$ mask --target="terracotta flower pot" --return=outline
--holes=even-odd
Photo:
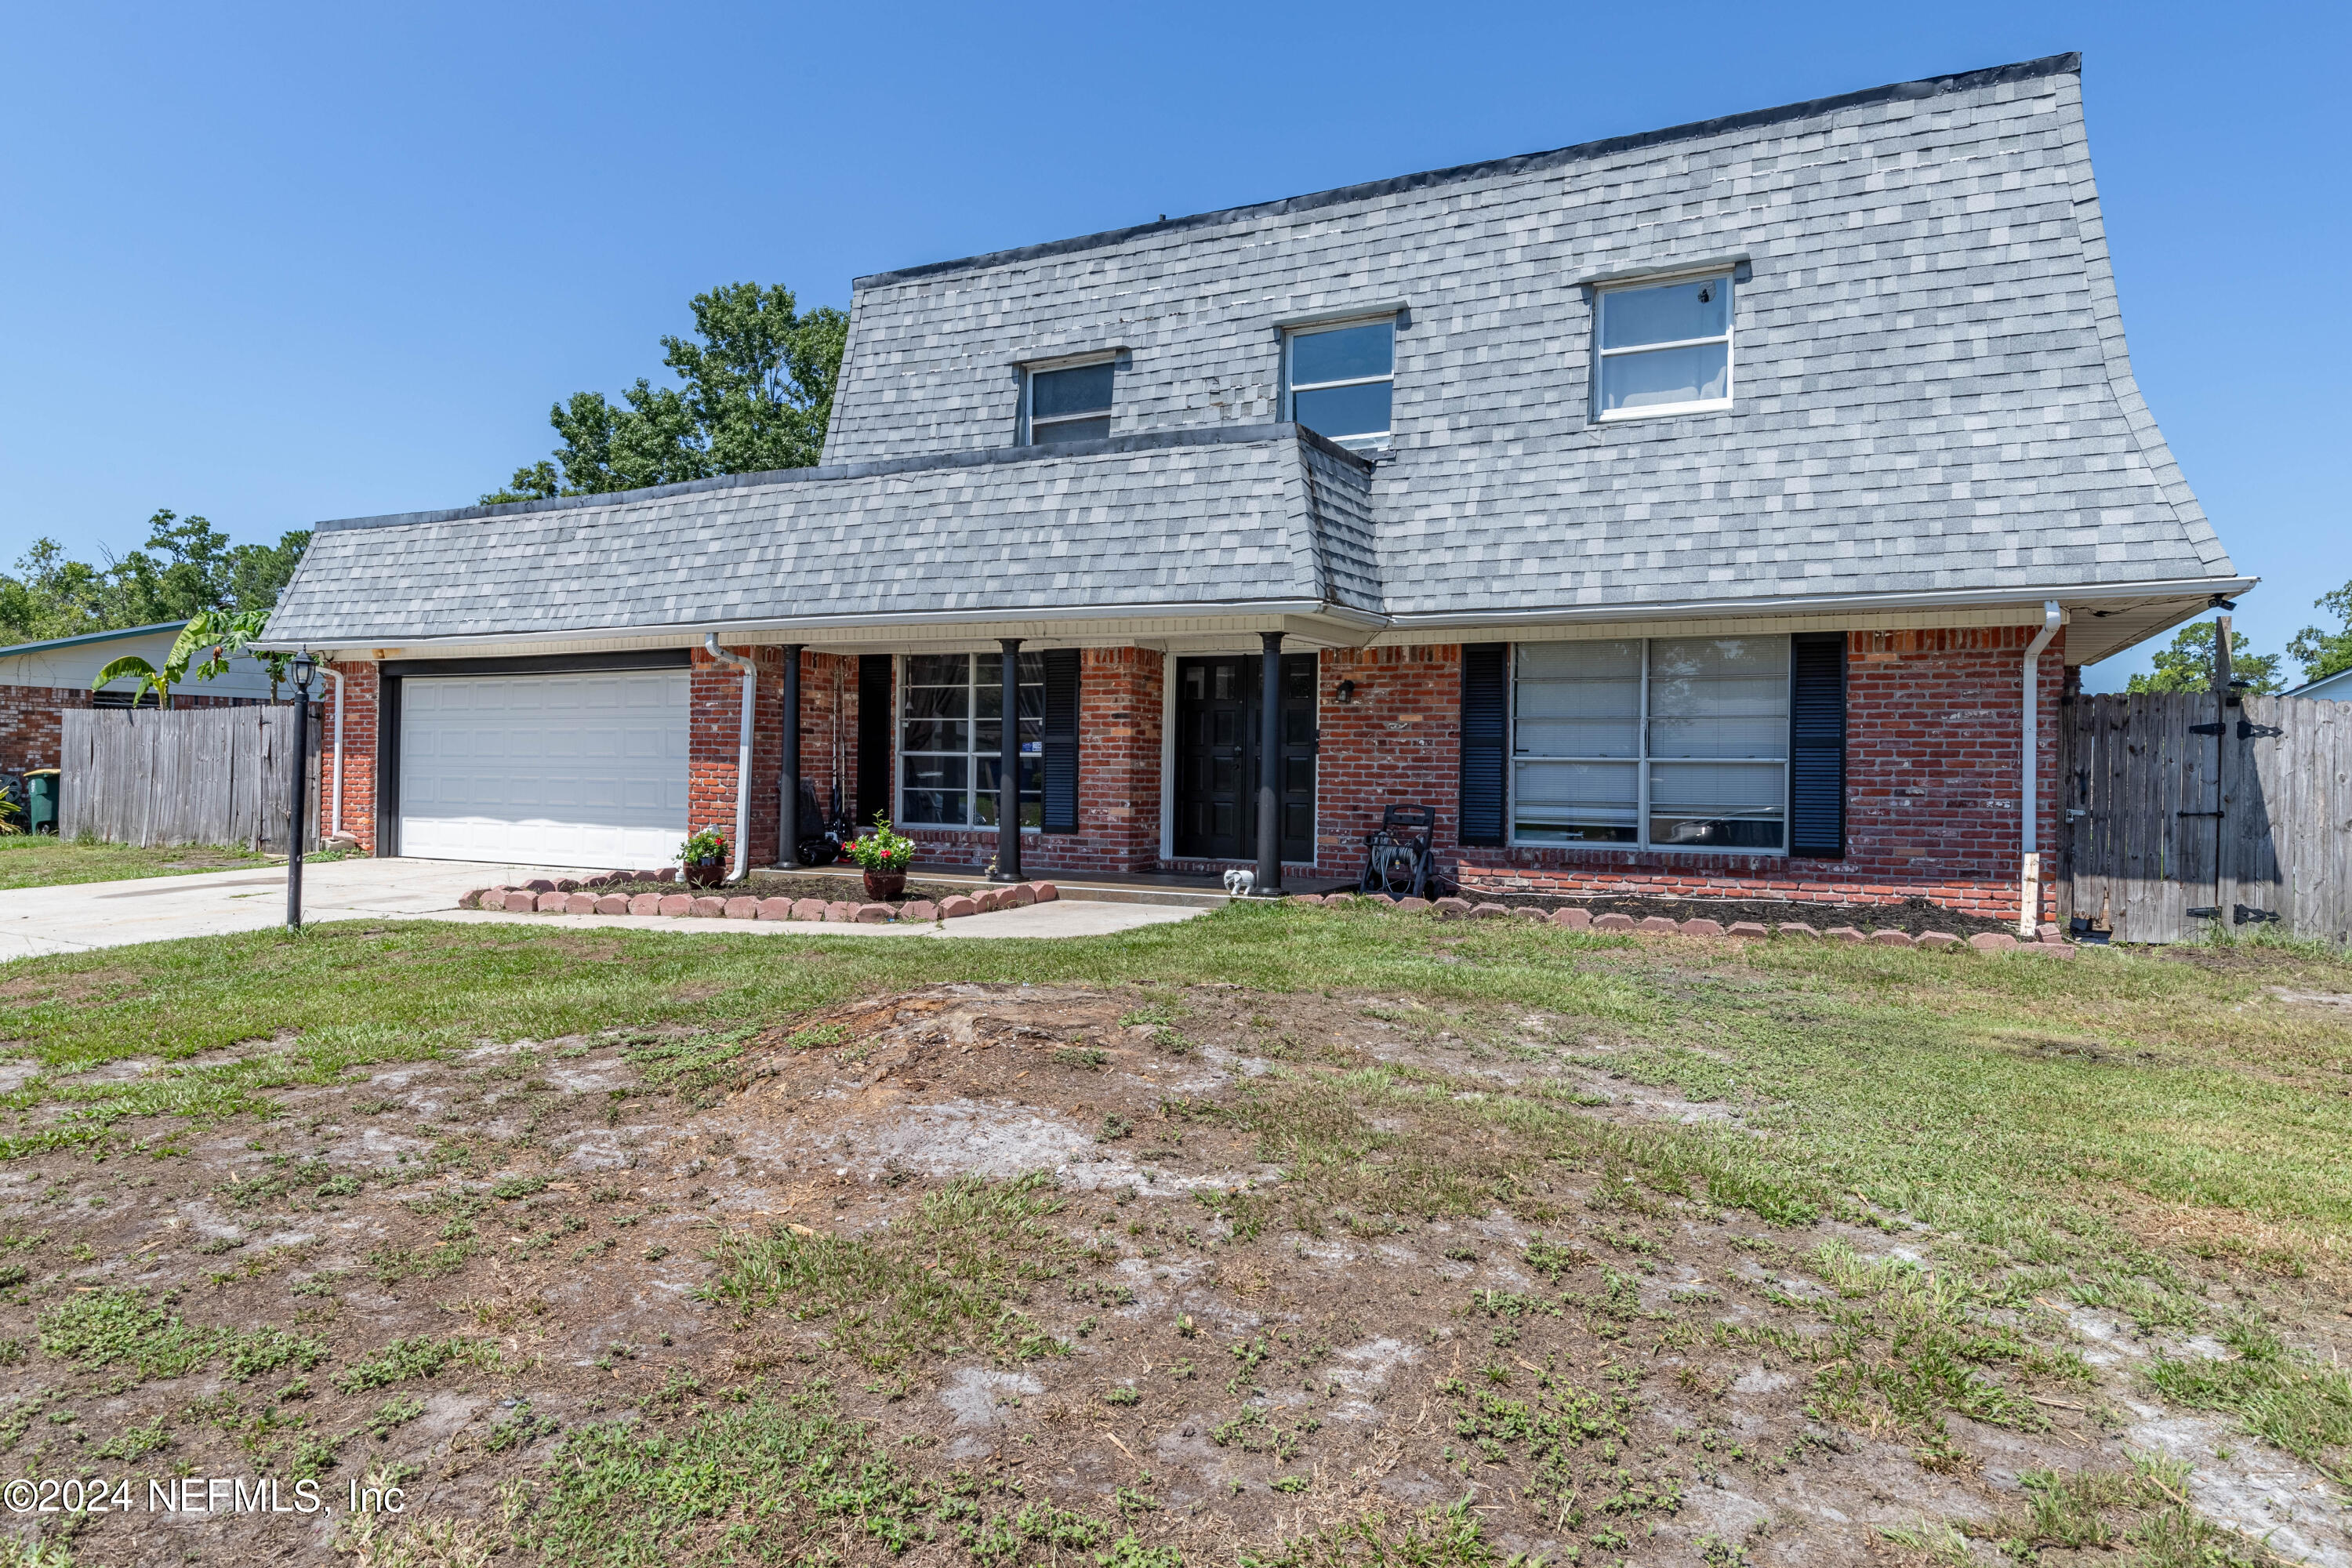
[[[717,887],[723,883],[725,875],[725,863],[723,859],[714,859],[709,861],[690,863],[685,867],[685,878],[688,886],[698,888]]]
[[[869,899],[878,901],[891,901],[898,900],[904,893],[907,878],[904,872],[877,871],[869,869],[863,872],[864,885]]]

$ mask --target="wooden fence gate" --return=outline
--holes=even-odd
[[[2246,931],[2266,926],[2300,936],[2352,944],[2352,703],[2250,695],[2232,706],[2206,692],[2077,696],[2063,719],[2065,826],[2058,889],[2061,917],[2107,926],[2117,942],[2166,942],[2193,938],[2216,928]]]
[[[188,844],[244,846],[285,850],[295,709],[283,705],[198,709],[68,710],[63,715],[59,831],[62,837],[83,837],[150,847]],[[317,847],[319,728],[310,727],[305,849]]]

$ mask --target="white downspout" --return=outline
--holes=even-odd
[[[2038,704],[2039,658],[2063,624],[2063,613],[2058,600],[2044,601],[2044,623],[2024,652],[2021,753],[2021,863],[2019,934],[2029,941],[2039,936],[2041,868],[2038,848]]]
[[[339,837],[341,833],[341,808],[342,791],[344,720],[344,678],[329,663],[322,663],[320,668],[334,684],[335,712],[332,744],[332,787],[330,839]]]
[[[704,650],[716,662],[741,670],[743,678],[739,732],[740,737],[738,775],[735,789],[734,857],[730,883],[740,882],[746,872],[748,851],[746,842],[748,821],[749,777],[751,768],[757,666],[751,660],[721,650],[716,632],[707,632]]]

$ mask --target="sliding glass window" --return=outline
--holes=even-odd
[[[1780,853],[1786,847],[1790,655],[1787,637],[1631,639],[1519,644],[1513,652],[1513,842],[1534,846],[1579,844]]]
[[[901,720],[901,825],[991,826],[997,825],[1003,729],[1002,653],[908,656],[905,660]],[[1043,739],[1045,677],[1042,652],[1018,655],[1018,736],[1021,757],[1020,822],[1026,828],[1042,825]]]

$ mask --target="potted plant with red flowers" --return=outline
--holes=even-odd
[[[691,887],[705,888],[720,886],[725,879],[727,846],[714,829],[705,828],[692,835],[682,846],[679,853],[686,882]]]
[[[878,901],[894,901],[902,896],[915,847],[914,841],[894,831],[888,817],[877,812],[874,829],[851,840],[845,847],[848,858],[861,868],[867,897]]]

